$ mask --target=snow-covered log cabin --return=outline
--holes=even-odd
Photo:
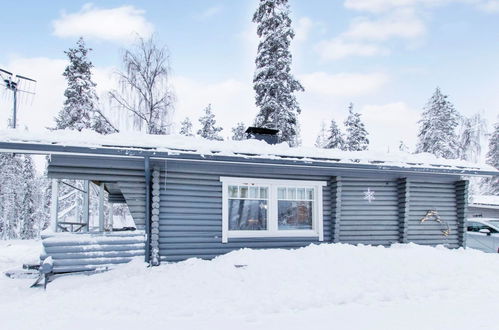
[[[274,145],[255,139],[243,141],[208,141],[193,137],[138,135],[123,133],[103,136],[88,132],[56,132],[31,133],[12,130],[0,132],[0,152],[49,154],[48,176],[53,179],[74,179],[95,181],[108,192],[109,202],[126,203],[137,228],[145,230],[146,241],[143,246],[146,261],[178,261],[193,257],[210,258],[241,248],[297,248],[313,243],[339,243],[387,245],[398,242],[434,245],[443,244],[451,249],[465,245],[465,224],[469,184],[464,177],[498,175],[498,170],[487,166],[435,158],[430,155],[412,155],[403,153],[379,154],[368,152],[346,152],[303,147],[291,148],[283,144]]]

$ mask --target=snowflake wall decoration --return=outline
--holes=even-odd
[[[371,191],[369,187],[364,193],[364,199],[368,201],[370,204],[374,199],[375,201],[375,191]]]

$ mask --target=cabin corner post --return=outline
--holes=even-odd
[[[337,176],[331,179],[331,190],[332,196],[331,200],[332,204],[333,204],[331,208],[332,212],[331,217],[332,215],[332,227],[331,233],[332,237],[331,241],[334,243],[338,243],[340,240],[340,228],[341,206],[341,196],[342,186],[341,177]]]
[[[151,218],[150,214],[151,210],[151,182],[150,161],[149,156],[144,156],[144,164],[145,186],[145,231],[146,235],[145,256],[145,262],[149,263],[150,259],[150,245],[151,241],[150,224]]]
[[[397,182],[397,193],[398,203],[399,225],[399,243],[408,243],[408,223],[409,213],[410,183],[408,178],[400,178]]]
[[[466,243],[466,223],[468,203],[468,199],[469,181],[467,180],[460,180],[455,183],[456,197],[456,205],[457,221],[458,239],[458,243],[460,247],[465,247]]]
[[[151,258],[150,263],[152,266],[156,266],[160,264],[159,247],[159,223],[160,201],[160,171],[156,166],[152,172],[152,194],[151,213],[150,236],[150,240]]]

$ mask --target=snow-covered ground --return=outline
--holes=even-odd
[[[499,329],[499,255],[482,253],[474,250],[448,250],[442,247],[433,248],[414,245],[395,245],[391,248],[324,244],[295,250],[239,250],[210,261],[194,259],[147,269],[141,259],[106,273],[90,276],[69,276],[55,280],[46,290],[29,288],[32,280],[11,279],[0,276],[0,329],[317,329],[439,329]],[[5,270],[37,258],[39,250],[38,242],[0,242],[0,271]]]

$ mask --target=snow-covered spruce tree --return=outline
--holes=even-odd
[[[260,127],[275,128],[279,130],[280,141],[287,142],[292,146],[298,145],[297,130],[297,116],[301,111],[294,93],[300,91],[304,91],[303,86],[294,77],[291,73],[292,56],[289,49],[291,41],[295,35],[291,25],[289,5],[287,0],[261,0],[252,21],[257,24],[257,34],[260,39],[256,59],[256,68],[253,81],[256,95],[256,105],[260,109],[255,119],[255,126]]]
[[[216,124],[215,116],[211,109],[211,103],[204,109],[205,115],[198,119],[201,125],[201,129],[198,130],[197,134],[204,138],[211,140],[217,140],[221,141],[224,139],[218,133],[222,131],[222,127],[217,127]]]
[[[189,136],[193,136],[193,125],[191,121],[187,116],[181,123],[181,125],[179,133],[180,135]]]
[[[449,158],[456,158],[457,154],[458,144],[455,130],[458,125],[459,115],[454,106],[448,99],[447,95],[442,94],[441,90],[437,87],[433,95],[425,106],[422,116],[419,122],[420,126],[418,136],[418,142],[416,148],[416,152],[426,152],[434,154],[438,157]]]
[[[36,217],[37,213],[36,197],[38,188],[36,178],[36,174],[32,157],[29,155],[23,155],[21,173],[22,178],[20,187],[18,187],[20,194],[19,212],[20,230],[20,238],[25,239],[32,239],[38,236],[38,226]]]
[[[98,108],[98,98],[95,91],[96,84],[92,81],[92,77],[91,70],[93,66],[87,55],[92,50],[86,47],[83,38],[80,38],[75,48],[71,48],[65,53],[70,61],[63,74],[67,81],[67,87],[64,93],[65,98],[64,105],[56,118],[56,129],[68,129],[80,131],[84,129],[91,129],[103,134],[111,133],[117,131],[110,123]]]
[[[320,129],[315,141],[314,146],[318,148],[324,148],[326,144],[327,138],[327,136],[326,125],[324,121],[322,121],[320,127]]]
[[[459,128],[458,145],[457,154],[460,159],[474,162],[478,162],[482,151],[481,146],[481,142],[482,138],[485,134],[486,127],[486,123],[479,113],[478,113],[470,117],[461,117],[461,123]]]
[[[232,132],[233,134],[231,139],[239,141],[248,139],[247,138],[246,129],[247,129],[245,124],[242,122],[238,122],[236,126],[232,128]]]
[[[349,114],[346,121],[344,123],[346,128],[347,134],[344,150],[354,151],[358,151],[367,150],[369,145],[369,141],[367,137],[368,133],[363,123],[360,118],[360,114],[353,111],[353,103],[350,103],[349,108]]]
[[[345,150],[346,146],[346,143],[343,134],[337,124],[335,120],[331,120],[331,122],[326,142],[324,148],[331,149],[336,149]]]
[[[22,196],[20,189],[23,185],[22,183],[23,179],[21,173],[22,165],[21,156],[8,153],[0,153],[0,168],[1,172],[0,179],[0,239],[15,239],[20,237],[20,224],[19,209],[20,203],[19,196]]]
[[[498,169],[499,169],[499,122],[497,122],[494,127],[494,131],[491,136],[489,142],[488,151],[486,155],[486,163]],[[488,193],[494,195],[499,195],[499,177],[495,176],[486,180]]]
[[[410,151],[409,147],[407,146],[403,140],[400,140],[399,143],[399,148],[398,146],[399,151],[409,153]]]
[[[166,46],[158,46],[152,37],[147,40],[140,38],[132,49],[125,50],[123,57],[123,70],[118,73],[121,89],[110,91],[109,95],[113,103],[119,108],[127,112],[132,116],[135,129],[151,134],[170,134],[175,97],[170,82],[169,52]]]

